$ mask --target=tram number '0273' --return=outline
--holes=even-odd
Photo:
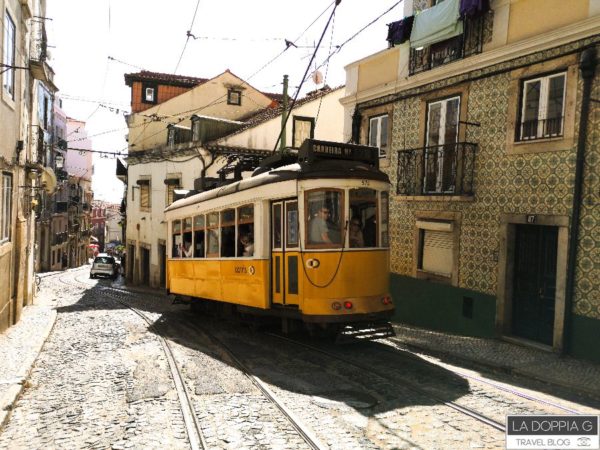
[[[247,266],[235,266],[234,271],[238,274],[247,274],[254,275],[256,271],[255,267],[253,266],[245,267]]]

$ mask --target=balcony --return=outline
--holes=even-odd
[[[432,195],[473,195],[473,182],[475,162],[475,156],[478,148],[478,144],[463,142],[398,151],[397,181],[397,194],[411,196]]]
[[[483,45],[484,17],[481,16],[473,18],[466,18],[463,23],[463,34],[444,41],[425,47],[410,50],[409,73],[411,76],[482,52]]]
[[[66,232],[63,232],[59,233],[55,233],[53,237],[52,244],[53,245],[59,245],[67,241],[68,239],[68,233]]]
[[[563,137],[564,131],[564,116],[554,118],[527,120],[521,122],[516,134],[516,141],[520,142]]]
[[[46,83],[51,82],[52,84],[53,72],[46,62],[47,56],[47,36],[43,19],[33,19],[31,25],[30,55],[29,58],[31,72],[34,78]]]

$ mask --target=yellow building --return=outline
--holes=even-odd
[[[399,320],[410,324],[476,336],[498,336],[600,361],[600,349],[592,344],[600,332],[600,133],[600,73],[596,68],[600,38],[600,2],[596,0],[405,0],[402,20],[389,25],[388,48],[346,66],[346,95],[340,100],[345,108],[345,135],[356,142],[380,146],[381,163],[393,182],[390,211],[392,290]]]

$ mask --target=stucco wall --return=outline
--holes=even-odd
[[[344,89],[340,88],[320,98],[306,103],[294,109],[286,125],[287,141],[288,146],[292,145],[293,116],[311,117],[316,118],[316,122],[314,135],[316,139],[328,140],[338,142],[343,141],[344,110],[339,100],[344,94]],[[281,129],[281,115],[249,129],[223,139],[218,142],[225,145],[240,146],[257,149],[273,149]]]
[[[229,72],[225,72],[217,77],[165,102],[148,109],[139,114],[133,114],[129,121],[129,146],[132,151],[148,149],[167,144],[167,124],[172,123],[178,123],[186,127],[191,127],[191,115],[194,114],[235,120],[272,104],[270,99]],[[228,86],[241,86],[242,94],[241,105],[227,105],[227,98]],[[158,114],[162,120],[154,121],[147,116]]]

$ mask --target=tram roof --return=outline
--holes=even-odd
[[[333,159],[317,159],[312,161],[295,163],[275,168],[232,183],[190,196],[176,201],[164,210],[170,211],[201,202],[217,198],[269,184],[292,180],[315,179],[365,179],[389,182],[388,176],[375,167],[360,161]]]

